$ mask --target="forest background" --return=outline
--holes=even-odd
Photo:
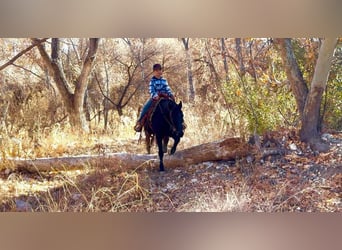
[[[142,106],[149,97],[148,84],[152,74],[152,64],[159,63],[163,65],[164,74],[178,101],[182,101],[185,120],[187,127],[185,135],[179,146],[179,150],[201,144],[229,137],[242,137],[246,142],[251,135],[263,135],[272,131],[295,131],[303,141],[309,141],[303,126],[306,112],[312,113],[299,104],[310,94],[315,77],[316,65],[325,39],[313,38],[275,39],[271,38],[103,38],[99,39],[73,38],[34,39],[24,38],[1,38],[0,43],[0,142],[2,159],[13,158],[34,158],[110,152],[122,152],[145,153],[144,148],[138,146],[139,134],[134,132],[133,127]],[[322,64],[327,65],[327,81],[320,86],[322,97],[314,99],[319,106],[317,123],[314,127],[313,137],[317,137],[321,132],[334,133],[342,130],[342,39],[335,39],[329,58]],[[303,94],[294,86],[301,86],[307,91]],[[7,169],[8,165],[2,163],[2,169]]]
[[[32,145],[40,145],[43,139],[57,132],[74,133],[78,130],[98,134],[107,134],[114,138],[133,138],[135,134],[132,128],[141,107],[148,98],[148,85],[154,63],[161,63],[164,68],[164,74],[175,94],[176,98],[185,104],[185,118],[189,128],[184,139],[196,144],[229,136],[239,136],[246,137],[252,134],[259,134],[284,127],[300,127],[300,115],[279,47],[274,39],[238,38],[233,39],[223,38],[171,38],[167,39],[147,38],[141,39],[135,38],[101,39],[94,43],[89,39],[68,39],[48,39],[44,48],[46,59],[35,47],[42,44],[33,39],[0,39],[1,65],[5,65],[0,72],[1,90],[0,103],[2,144],[12,138],[25,142],[21,149],[23,154],[36,156]],[[336,48],[326,89],[324,90],[319,119],[319,129],[342,130],[342,113],[341,66],[342,56],[341,39]],[[296,61],[309,90],[312,81],[322,39],[314,38],[290,39]],[[50,64],[57,55],[59,68],[57,73]],[[87,70],[86,58],[96,57]],[[63,82],[55,82],[56,73],[63,77]],[[29,47],[27,52],[17,55]],[[82,108],[76,106],[77,101]],[[17,56],[16,60],[9,61]]]

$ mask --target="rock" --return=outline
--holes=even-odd
[[[15,199],[16,209],[17,212],[32,212],[33,209],[30,203],[27,202],[19,199]]]
[[[299,150],[298,149],[296,145],[296,144],[293,143],[289,145],[290,150],[295,151]]]
[[[252,163],[254,161],[254,157],[249,155],[249,156],[246,157],[246,159],[247,163]]]
[[[78,201],[82,196],[82,195],[78,193],[74,193],[76,194],[72,194],[71,198],[73,199],[71,200]]]
[[[213,167],[214,163],[212,162],[203,162],[203,164],[207,169]]]
[[[172,183],[168,183],[166,187],[168,191],[169,190],[173,190],[178,188],[176,184]]]
[[[332,140],[333,138],[333,136],[331,134],[325,133],[323,134],[322,134],[321,138],[323,139],[321,140],[327,141],[325,142]]]
[[[329,151],[330,150],[330,146],[327,144],[319,142],[312,142],[314,143],[310,143],[310,146],[313,151],[318,151],[316,152],[323,153],[321,152],[325,153]]]

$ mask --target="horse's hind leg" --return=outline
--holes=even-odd
[[[145,140],[146,150],[149,155],[150,153],[150,148],[151,148],[149,135],[146,135]]]
[[[168,135],[167,137],[166,135],[163,139],[163,152],[166,153],[167,153],[167,147],[169,139]]]
[[[146,133],[145,135],[145,139],[146,149],[148,154],[151,154],[151,148],[153,143],[154,135],[153,135]]]

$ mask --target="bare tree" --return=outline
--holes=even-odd
[[[92,70],[93,63],[95,59],[97,51],[99,40],[98,38],[90,38],[89,41],[88,51],[83,61],[81,72],[77,78],[75,84],[74,90],[65,75],[65,73],[62,64],[60,54],[61,54],[60,39],[58,38],[52,38],[51,47],[51,58],[48,54],[43,44],[38,44],[37,46],[41,56],[49,71],[52,76],[61,95],[64,104],[69,115],[71,124],[75,127],[87,132],[89,131],[88,123],[85,117],[84,104],[85,95],[88,84],[88,78]],[[39,40],[37,39],[31,39],[36,44]]]
[[[133,63],[134,62],[127,63],[120,61],[120,62],[125,69],[127,76],[127,80],[125,84],[120,86],[119,87],[119,88],[115,90],[117,98],[113,99],[109,97],[108,92],[108,91],[105,92],[102,88],[98,77],[95,73],[95,78],[98,83],[100,89],[102,94],[107,101],[109,101],[118,112],[119,116],[122,116],[124,107],[128,104],[140,87],[136,83],[138,82],[134,79],[136,75],[139,67],[140,66]],[[106,77],[108,80],[108,75]],[[107,83],[108,85],[108,81],[107,79]]]
[[[12,58],[4,64],[0,66],[0,71],[7,67],[11,65],[16,66],[14,63],[16,60],[32,49],[42,43],[46,41],[48,39],[46,38],[40,40],[38,39],[34,41],[32,45],[23,50],[17,54]]]
[[[145,65],[144,64],[146,60],[145,49],[146,42],[146,38],[144,38],[138,39],[138,44],[140,45],[135,45],[135,40],[128,38],[123,38],[123,40],[128,46],[131,52],[131,55],[134,59],[136,63],[136,64],[140,66],[141,74],[141,78],[143,82],[146,82],[147,80],[145,69]],[[156,52],[149,52],[150,55],[147,57],[150,57]],[[137,47],[138,47],[138,49],[134,48]]]

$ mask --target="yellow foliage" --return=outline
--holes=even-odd
[[[239,89],[236,90],[236,94],[239,98],[241,95],[241,90]]]

